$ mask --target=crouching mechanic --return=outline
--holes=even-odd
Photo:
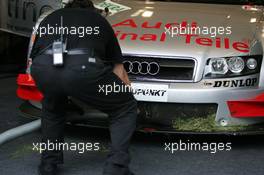
[[[128,168],[130,162],[129,149],[130,140],[136,127],[137,109],[137,103],[131,92],[111,92],[107,94],[99,91],[99,87],[115,84],[122,86],[129,86],[130,82],[122,63],[122,57],[121,50],[113,30],[107,20],[96,11],[91,1],[87,0],[75,0],[62,9],[60,9],[52,13],[41,22],[39,29],[42,27],[52,26],[55,28],[63,25],[64,31],[50,35],[48,33],[42,36],[38,33],[32,52],[33,63],[31,68],[31,72],[37,86],[44,96],[42,103],[42,109],[43,115],[41,121],[42,143],[64,143],[65,107],[69,96],[74,97],[108,114],[111,140],[111,150],[107,158],[104,168],[103,175],[130,175],[134,174]],[[57,171],[57,165],[63,163],[63,152],[60,148],[59,150],[46,150],[41,153],[41,162],[38,169],[40,175],[55,175]],[[73,29],[72,27],[90,27],[87,34],[83,37],[79,35],[65,32],[66,28]],[[65,54],[60,54],[60,44],[62,40],[64,48]]]

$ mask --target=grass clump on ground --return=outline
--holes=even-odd
[[[242,131],[246,129],[246,126],[228,126],[224,127],[222,126],[218,126],[215,121],[215,115],[209,115],[206,117],[201,117],[181,118],[177,118],[173,120],[173,127],[175,130],[182,131],[187,131],[204,132],[208,132],[227,131]]]

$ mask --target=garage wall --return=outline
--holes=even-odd
[[[3,32],[0,31],[0,55],[2,55],[6,52],[4,51],[7,51],[8,45],[9,44],[8,35],[7,35]]]
[[[24,37],[11,34],[6,32],[0,31],[0,73],[4,73],[9,72],[7,73],[14,72],[23,72],[26,66],[27,51],[28,47],[29,38]]]

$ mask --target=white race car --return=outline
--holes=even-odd
[[[149,1],[137,0],[98,0],[94,2],[97,8],[101,9],[115,31],[123,52],[125,66],[133,83],[132,85],[135,90],[134,94],[139,103],[139,114],[138,129],[153,132],[184,132],[227,133],[255,133],[264,131],[264,68],[263,60],[264,42],[264,4],[262,0],[249,1],[199,0],[193,1],[185,0],[185,2],[160,0]],[[38,15],[43,14],[37,24],[44,18],[47,11],[54,9],[61,8],[61,2],[52,0],[44,1],[37,1],[31,4],[25,1],[9,1],[5,4],[2,0],[0,10],[7,16],[6,21],[1,20],[1,28],[8,31],[27,36],[31,35],[30,49],[34,43],[34,32],[31,36],[32,29]],[[40,116],[42,94],[38,91],[30,74],[31,58],[28,58],[28,66],[27,73],[18,76],[18,96],[26,101],[20,108],[23,114],[38,117]],[[99,127],[107,126],[106,114],[86,106],[81,102],[69,96],[69,123],[82,124]]]

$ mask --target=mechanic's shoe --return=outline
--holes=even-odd
[[[115,164],[112,164],[106,163],[105,166],[103,173],[103,175],[135,175],[135,174],[131,172],[129,168],[126,166],[119,165]]]
[[[130,172],[130,173],[126,175],[136,175],[134,173]],[[113,175],[111,174],[103,174],[106,175]]]
[[[56,175],[57,173],[57,165],[55,164],[47,164],[41,163],[38,168],[38,171],[39,175]]]

